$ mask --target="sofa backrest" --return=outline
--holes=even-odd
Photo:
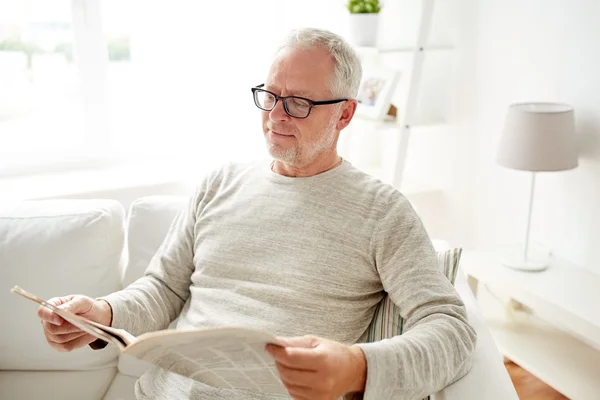
[[[37,314],[37,305],[9,292],[12,286],[17,285],[28,291],[47,298],[81,293],[95,298],[122,288],[120,273],[124,243],[125,211],[119,202],[108,200],[42,200],[0,205],[0,305],[0,320],[2,324],[0,331],[0,369],[25,370],[69,370],[96,369],[116,365],[117,357],[116,348],[101,352],[85,348],[75,352],[63,353],[56,351],[47,344]]]
[[[133,201],[128,211],[126,237],[126,250],[128,262],[123,277],[123,286],[126,287],[137,279],[143,276],[146,269],[162,243],[175,217],[187,202],[188,198],[181,196],[146,196]],[[140,360],[124,355],[119,358],[118,368],[120,373],[133,377],[140,377],[151,365]],[[175,321],[169,326],[174,327]]]
[[[178,212],[182,209],[187,202],[187,198],[182,196],[149,196],[138,199],[131,204],[128,215],[127,226],[127,242],[128,264],[123,277],[123,286],[127,286],[143,275],[152,258],[159,248],[167,233],[169,228]]]

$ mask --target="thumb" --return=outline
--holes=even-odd
[[[58,308],[68,311],[75,314],[83,314],[87,312],[92,308],[92,304],[87,297],[81,296],[76,295],[70,300],[58,306]]]
[[[312,348],[317,347],[320,341],[318,337],[307,335],[309,336],[283,338],[278,336],[277,340],[284,346],[289,347]]]

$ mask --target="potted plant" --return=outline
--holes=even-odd
[[[348,0],[346,6],[350,14],[350,37],[355,46],[375,46],[377,41],[378,19],[381,8],[380,0]]]

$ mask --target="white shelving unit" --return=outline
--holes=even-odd
[[[548,270],[537,273],[531,273],[513,270],[502,266],[500,256],[492,252],[470,252],[464,251],[461,261],[461,266],[477,299],[483,314],[501,353],[569,398],[575,400],[594,400],[600,398],[600,293],[597,289],[600,285],[600,276],[573,265],[562,259],[553,259]]]
[[[420,176],[409,176],[405,175],[411,140],[411,136],[418,135],[421,127],[427,128],[432,126],[447,127],[446,121],[442,117],[428,118],[424,120],[419,118],[417,109],[423,86],[424,64],[428,54],[434,53],[453,51],[453,46],[448,44],[433,44],[429,42],[436,0],[421,0],[420,5],[420,14],[415,41],[412,45],[384,47],[356,47],[357,52],[363,59],[376,60],[386,57],[408,57],[408,68],[401,68],[401,82],[403,86],[402,97],[398,104],[393,104],[398,107],[396,119],[387,118],[382,121],[373,121],[363,120],[359,123],[370,123],[374,131],[391,131],[386,132],[388,139],[382,150],[384,162],[376,167],[361,165],[358,166],[375,176],[399,189],[405,194],[413,197],[419,195],[438,195],[444,190],[433,182],[429,183]],[[393,68],[393,66],[387,65],[384,67]]]
[[[441,44],[443,45],[426,45],[421,47],[409,46],[404,46],[384,48],[368,47],[357,47],[355,48],[359,53],[364,54],[369,54],[367,53],[375,54],[398,53],[414,53],[419,51],[423,51],[427,52],[432,51],[453,50],[455,48],[451,45]]]

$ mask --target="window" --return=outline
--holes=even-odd
[[[16,2],[0,2],[0,169],[29,162],[31,158],[42,161],[49,155],[65,155],[82,147],[82,114],[78,97],[79,89],[77,68],[73,55],[73,27],[70,0],[27,0]]]
[[[315,26],[343,32],[346,11],[341,3],[316,0],[296,2],[269,0],[253,2],[237,0],[228,3],[167,0],[144,2],[129,0],[21,0],[0,3],[0,172],[13,168],[81,161],[167,157],[187,157],[198,162],[217,163],[229,160],[253,158],[264,153],[259,111],[253,103],[249,88],[264,80],[276,45],[292,27]]]

